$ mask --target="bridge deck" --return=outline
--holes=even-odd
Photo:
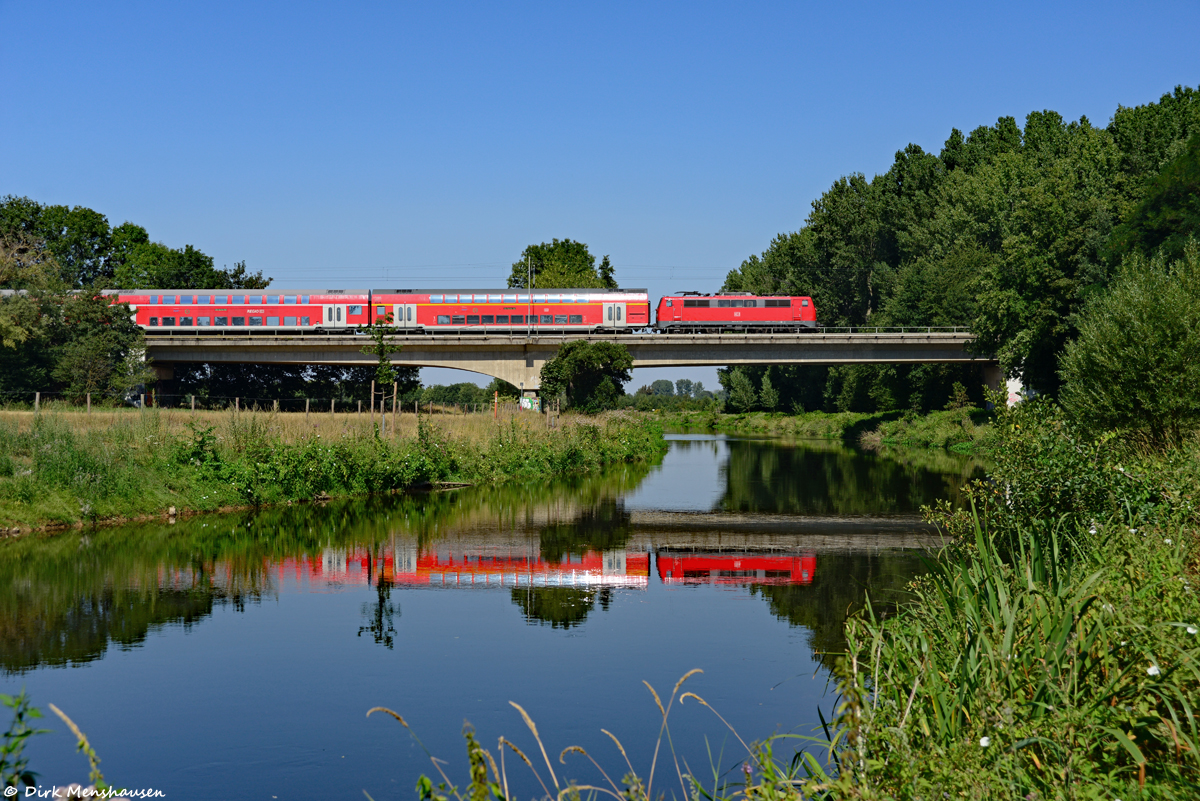
[[[540,369],[563,343],[578,339],[624,343],[634,360],[634,367],[713,366],[768,364],[937,363],[991,363],[995,360],[968,351],[974,336],[963,330],[860,330],[853,332],[821,331],[796,334],[572,334],[525,336],[488,334],[454,335],[395,335],[390,341],[398,348],[391,356],[397,365],[462,369],[498,377],[525,389],[538,389]],[[306,334],[204,335],[156,332],[146,337],[147,355],[160,365],[178,362],[324,364],[367,365],[375,363],[375,356],[363,352],[371,341],[362,334]]]

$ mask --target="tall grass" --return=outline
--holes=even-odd
[[[642,416],[617,414],[595,419],[567,417],[561,427],[545,430],[536,416],[497,421],[481,415],[440,419],[423,416],[394,435],[383,436],[355,418],[307,426],[294,415],[228,412],[214,415],[148,410],[114,415],[107,425],[95,426],[87,415],[44,414],[21,421],[0,417],[0,526],[58,524],[160,513],[173,506],[180,510],[204,510],[390,491],[439,482],[470,483],[493,482],[512,477],[552,476],[618,462],[656,458],[665,449],[660,427]]]

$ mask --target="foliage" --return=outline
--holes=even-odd
[[[1126,221],[1114,231],[1110,245],[1114,255],[1137,253],[1149,254],[1161,251],[1164,258],[1182,258],[1188,237],[1200,237],[1200,132],[1190,139],[1182,153],[1167,164],[1151,183],[1145,195]]]
[[[912,585],[913,601],[887,617],[867,611],[847,626],[849,649],[839,671],[841,700],[829,738],[834,770],[811,766],[831,798],[922,797],[1024,797],[1028,798],[1191,797],[1200,775],[1200,728],[1193,702],[1200,693],[1200,605],[1195,592],[1197,500],[1200,490],[1194,450],[1139,453],[1081,436],[1052,403],[1041,399],[1000,411],[990,482],[974,485],[972,512],[941,507],[932,517],[955,539],[930,565],[930,575]]]
[[[556,355],[543,365],[540,375],[543,394],[549,398],[564,396],[569,407],[587,413],[615,408],[619,397],[624,394],[622,385],[631,379],[632,359],[625,345],[603,341],[574,340],[561,345]]]
[[[1063,406],[1074,420],[1094,433],[1112,430],[1144,439],[1157,446],[1180,442],[1200,425],[1200,247],[1190,239],[1182,259],[1169,264],[1160,255],[1149,261],[1136,253],[1125,263],[1111,290],[1087,304],[1080,319],[1078,339],[1068,345],[1063,357]]]
[[[749,378],[740,366],[718,376],[727,392],[726,406],[735,413],[749,412],[757,407],[759,402],[758,396]]]
[[[232,270],[214,268],[213,259],[190,245],[178,250],[150,240],[145,228],[127,222],[113,229],[104,215],[85,207],[43,205],[29,198],[10,196],[0,197],[0,240],[21,237],[44,243],[59,269],[56,277],[69,286],[79,288],[104,285],[123,288],[151,287],[252,289],[266,287],[271,280],[260,273],[249,273],[244,262],[238,262]],[[0,282],[0,288],[10,288],[11,284]]]
[[[228,506],[254,506],[327,496],[363,495],[398,490],[429,482],[490,483],[517,477],[531,478],[593,470],[603,465],[654,458],[665,448],[659,424],[631,416],[602,417],[585,423],[570,421],[556,430],[509,425],[488,425],[486,437],[451,437],[422,415],[415,438],[380,439],[362,430],[328,438],[306,433],[297,439],[283,439],[273,426],[274,415],[230,412],[220,428],[192,427],[182,438],[166,434],[158,411],[143,411],[101,430],[78,434],[60,416],[43,413],[28,427],[0,426],[0,523],[70,523],[160,512],[167,507],[209,511]]]
[[[380,322],[370,326],[361,327],[372,340],[372,344],[363,348],[362,352],[367,355],[372,355],[378,359],[373,378],[378,391],[386,393],[386,388],[398,379],[398,373],[391,360],[391,354],[398,352],[401,346],[394,343],[394,329],[392,325],[392,316],[389,312]],[[374,404],[374,398],[370,401]]]
[[[1052,111],[1030,112],[1022,126],[1009,116],[965,134],[953,129],[937,155],[912,144],[897,153],[889,170],[872,178],[857,173],[839,179],[816,201],[799,231],[778,235],[764,252],[749,258],[725,280],[724,290],[812,295],[823,325],[968,326],[978,337],[979,352],[998,355],[1007,371],[1042,393],[1058,392],[1061,350],[1076,334],[1077,315],[1091,295],[1104,291],[1121,248],[1108,245],[1115,227],[1127,222],[1124,248],[1150,248],[1169,237],[1185,236],[1194,212],[1194,147],[1186,143],[1200,131],[1200,93],[1179,87],[1155,103],[1117,110],[1107,128],[1095,127],[1085,118],[1069,123]],[[806,366],[770,372],[783,407],[848,411],[883,411],[912,408],[917,393],[922,411],[944,407],[956,381],[975,393],[982,380],[971,366],[863,366],[847,367]]]
[[[532,271],[534,288],[599,288],[616,289],[617,285],[609,258],[605,255],[598,267],[586,244],[568,239],[555,239],[548,243],[528,246],[522,254],[521,259],[513,264],[508,283],[509,288],[527,288],[530,271]]]
[[[0,788],[17,790],[22,785],[28,788],[37,786],[37,773],[29,769],[28,760],[23,753],[25,745],[30,737],[48,731],[34,728],[29,723],[42,717],[40,710],[32,706],[26,693],[23,689],[20,694],[13,696],[0,694],[0,704],[12,710],[13,717],[8,729],[3,735],[3,745],[0,745]]]

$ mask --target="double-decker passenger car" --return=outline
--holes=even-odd
[[[148,329],[184,329],[194,332],[299,330],[326,331],[382,323],[413,333],[440,333],[623,330],[650,326],[649,296],[646,290],[549,289],[527,292],[510,289],[458,290],[243,290],[143,289],[139,290],[106,290],[105,294],[130,305],[135,323]]]
[[[730,553],[694,553],[676,554],[660,551],[657,555],[657,567],[659,578],[664,584],[677,583],[752,584],[811,584],[815,578],[816,554]]]
[[[375,289],[372,293],[373,314],[377,320],[391,315],[394,326],[408,330],[435,333],[489,331],[523,333],[531,329],[561,331],[620,330],[649,327],[649,295],[646,289],[616,290],[588,289],[539,289],[531,292],[515,289],[431,290]]]
[[[794,331],[815,328],[817,324],[815,307],[810,297],[772,296],[756,296],[748,294],[703,294],[696,292],[682,292],[660,298],[656,313],[656,328],[667,331],[707,331],[726,330],[749,331]]]
[[[368,290],[262,290],[138,289],[134,290],[106,290],[105,294],[130,305],[135,324],[149,329],[167,328],[209,331],[265,329],[310,330],[346,328],[370,323],[370,294]]]

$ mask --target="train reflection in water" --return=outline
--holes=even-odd
[[[446,588],[591,587],[645,588],[649,584],[651,551],[592,551],[565,555],[557,561],[543,558],[534,543],[527,548],[442,548],[418,549],[415,545],[368,549],[324,549],[319,558],[305,557],[281,560],[273,567],[281,582],[290,578],[313,589],[385,583],[395,586]],[[817,557],[811,553],[747,552],[670,552],[655,553],[658,579],[664,584],[803,585],[813,583]]]

